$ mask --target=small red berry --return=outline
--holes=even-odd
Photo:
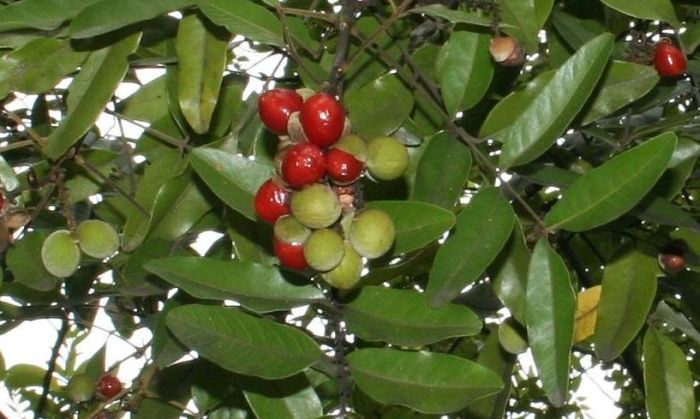
[[[364,169],[364,165],[361,161],[351,154],[342,150],[334,148],[328,151],[326,155],[326,161],[327,171],[331,179],[336,183],[342,185],[346,185],[355,182],[361,175]]]
[[[318,146],[308,143],[301,143],[290,146],[282,159],[281,170],[282,179],[291,187],[296,188],[315,183],[321,179],[326,173],[326,163],[324,154]]]
[[[97,390],[98,394],[107,399],[110,399],[114,397],[122,391],[122,384],[120,380],[115,376],[111,374],[104,374],[100,379],[97,385]]]
[[[256,215],[262,220],[269,223],[274,223],[280,217],[290,213],[289,196],[289,192],[280,185],[273,179],[269,179],[260,186],[255,196],[254,203]]]
[[[273,238],[273,245],[275,254],[280,261],[281,264],[292,269],[301,270],[308,268],[308,264],[304,256],[303,243],[288,243],[281,241],[276,238]]]
[[[339,101],[332,95],[325,93],[318,93],[309,98],[304,104],[300,112],[300,121],[305,134],[309,142],[317,145],[320,147],[329,147],[339,140],[344,130],[345,118],[345,112]]]
[[[687,61],[686,57],[681,50],[672,44],[667,40],[663,40],[656,44],[654,56],[654,63],[658,74],[664,77],[678,77],[685,73],[687,66]]]
[[[302,109],[303,99],[297,92],[293,90],[277,88],[267,91],[260,96],[258,102],[258,108],[260,117],[262,121],[269,129],[278,134],[287,134],[287,123],[291,114]]]

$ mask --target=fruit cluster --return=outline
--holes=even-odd
[[[264,221],[274,224],[273,248],[282,265],[297,270],[312,269],[321,272],[321,277],[332,286],[343,289],[352,288],[359,281],[364,264],[363,258],[376,258],[385,254],[393,245],[395,234],[393,221],[385,212],[377,209],[356,209],[354,184],[367,172],[373,180],[391,180],[401,177],[408,165],[408,153],[404,145],[393,137],[381,136],[367,141],[356,135],[350,134],[350,123],[340,102],[333,95],[301,89],[297,91],[277,88],[263,93],[258,101],[260,118],[267,128],[279,135],[278,153],[275,157],[276,176],[263,183],[256,194],[254,203],[257,216]]]

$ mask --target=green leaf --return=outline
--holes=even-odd
[[[647,222],[656,224],[687,228],[696,231],[700,231],[700,223],[697,222],[691,213],[686,211],[680,206],[659,197],[649,196],[643,200],[638,207],[632,211],[638,218]]]
[[[308,378],[302,374],[298,374],[282,380],[270,381],[252,378],[246,378],[242,384],[244,396],[258,419],[314,419],[323,415],[323,407],[318,396],[309,382]]]
[[[418,162],[411,198],[413,200],[431,203],[451,210],[462,195],[471,170],[472,162],[472,156],[467,146],[446,133],[441,133],[430,139]]]
[[[606,31],[606,27],[599,21],[591,19],[580,19],[567,13],[560,11],[556,11],[552,13],[552,22],[557,32],[573,50],[577,50],[587,42],[592,39],[602,34]]]
[[[660,301],[657,305],[655,310],[649,317],[650,325],[654,322],[660,322],[679,330],[700,345],[700,333],[686,316],[680,311],[676,311],[672,308],[664,301]]]
[[[681,136],[678,140],[677,144],[667,168],[665,172],[653,188],[652,193],[655,193],[667,199],[671,199],[680,193],[691,174],[700,155],[700,145],[694,139]]]
[[[676,136],[672,133],[664,133],[609,160],[600,166],[588,172],[572,184],[550,211],[544,221],[550,229],[561,228],[571,231],[584,231],[602,225],[619,217],[636,205],[653,186],[665,170],[675,148]]]
[[[645,334],[643,347],[644,363],[644,372],[645,402],[650,419],[686,419],[696,417],[696,410],[692,375],[684,351],[668,338],[654,328],[650,327]]]
[[[688,54],[693,53],[700,45],[700,23],[689,24],[685,33],[680,34],[680,38],[684,45]]]
[[[507,307],[515,319],[526,325],[526,296],[528,269],[531,257],[520,222],[516,220],[510,238],[501,252],[489,269],[494,291],[503,304]]]
[[[216,106],[227,58],[229,34],[215,27],[204,17],[198,14],[192,14],[180,20],[175,45],[179,68],[178,75],[178,99],[183,114],[188,123],[196,133],[202,134],[207,132]]]
[[[431,204],[414,201],[372,201],[367,203],[367,208],[374,208],[383,210],[391,217],[394,223],[396,234],[395,242],[390,254],[397,255],[420,249],[437,240],[448,230],[455,225],[455,217],[451,212]]]
[[[120,102],[117,107],[117,111],[128,118],[153,123],[167,115],[168,111],[166,77],[162,76],[151,81],[144,85],[130,96]]]
[[[607,265],[604,272],[594,337],[596,355],[604,361],[610,361],[619,356],[635,337],[644,324],[656,294],[657,284],[657,276],[660,272],[656,259],[638,250],[634,249],[627,252]]]
[[[576,297],[570,282],[569,273],[563,260],[549,245],[546,239],[542,237],[534,248],[528,272],[526,302],[528,339],[532,351],[532,355],[546,394],[551,403],[556,406],[563,406],[568,398],[570,355],[574,333],[574,318],[576,307]]]
[[[174,241],[189,232],[203,216],[213,209],[197,183],[193,181],[192,173],[188,172],[176,178],[170,180],[161,190],[157,197],[154,207],[151,233],[153,238]]]
[[[72,146],[90,129],[104,108],[111,99],[114,92],[129,68],[127,58],[136,48],[142,35],[138,33],[121,40],[115,44],[93,52],[89,56],[69,88],[69,110],[66,116],[48,138],[45,153],[50,159],[56,159],[66,152]]]
[[[603,73],[613,46],[613,37],[610,33],[596,37],[581,48],[558,69],[552,78],[524,111],[517,116],[512,124],[505,132],[502,139],[503,146],[499,166],[506,168],[530,162],[545,152],[565,130],[583,106]]]
[[[240,155],[236,155],[212,148],[196,148],[191,155],[191,165],[197,173],[212,191],[227,205],[251,220],[256,220],[253,202],[254,196],[261,184],[273,175],[273,169],[269,166],[260,163]]]
[[[38,231],[34,231],[29,233],[7,250],[7,264],[14,277],[14,281],[30,288],[42,291],[49,291],[55,288],[58,283],[59,279],[48,272],[41,261],[41,251],[44,241],[48,235],[43,232]],[[28,263],[28,261],[33,261],[33,263]]]
[[[651,66],[621,61],[613,61],[602,78],[601,86],[584,115],[581,123],[585,125],[607,116],[644,96],[657,84],[659,77],[655,69]]]
[[[172,309],[167,318],[168,326],[182,343],[223,368],[238,373],[269,379],[278,379],[291,376],[303,370],[321,358],[323,354],[318,346],[309,336],[290,326],[280,324],[272,320],[254,317],[231,307],[209,306],[191,304]]]
[[[0,184],[2,184],[4,189],[11,192],[20,186],[19,181],[13,169],[4,157],[0,156]]]
[[[443,46],[438,56],[436,65],[437,77],[440,84],[442,96],[447,112],[454,117],[456,113],[462,110],[469,109],[476,105],[487,91],[493,76],[494,68],[492,60],[488,52],[491,35],[482,34],[469,31],[453,31],[449,39]]]
[[[680,23],[675,13],[672,2],[668,0],[646,0],[641,2],[622,0],[601,0],[603,4],[622,13],[636,18],[648,20],[660,20],[669,23],[675,27],[679,27]]]
[[[409,290],[392,289],[380,286],[364,286],[358,296],[345,306],[345,320],[350,331],[366,341],[381,341],[404,346],[414,346],[431,344],[452,337],[477,335],[482,329],[482,320],[465,306],[449,304],[438,310],[430,308],[425,294]]]
[[[502,28],[505,32],[521,41],[526,51],[531,52],[537,51],[539,43],[538,36],[539,31],[547,20],[550,14],[554,1],[552,0],[497,0],[502,22],[512,26],[512,28],[506,27]]]
[[[194,0],[151,0],[147,1],[137,0],[102,0],[88,6],[74,19],[69,28],[70,35],[74,38],[85,38],[99,35],[122,28],[135,23],[155,18],[166,13],[195,4]]]
[[[409,12],[423,14],[444,19],[453,23],[465,23],[480,26],[489,27],[492,25],[492,21],[491,17],[480,16],[479,14],[467,11],[450,9],[443,5],[439,4],[433,4],[433,5],[411,8]]]
[[[226,0],[198,0],[197,3],[204,14],[215,23],[225,27],[232,33],[242,35],[251,40],[265,44],[286,48],[281,25],[275,14],[249,0],[241,0],[234,2]]]
[[[72,19],[76,15],[84,8],[100,0],[22,0],[0,8],[0,31],[10,31],[19,29],[32,28],[47,31],[58,28],[64,21]]]
[[[344,100],[354,131],[365,138],[369,139],[378,136],[391,134],[399,128],[410,114],[413,107],[414,101],[412,92],[406,88],[396,75],[385,75],[348,94]]]
[[[463,288],[475,281],[493,261],[507,242],[513,227],[514,214],[511,206],[496,188],[483,188],[471,201],[459,215],[455,229],[438,251],[432,268],[426,294],[432,307],[440,307],[458,296]]]
[[[249,262],[215,260],[198,257],[172,257],[152,260],[145,264],[145,268],[198,299],[217,300],[234,299],[245,307],[258,312],[265,312],[288,309],[313,302],[323,300],[324,296],[320,289],[312,285],[297,286],[288,282],[276,267]]]
[[[405,406],[423,413],[433,414],[448,413],[461,409],[473,401],[497,392],[504,386],[501,379],[491,370],[471,361],[447,354],[424,352],[407,352],[391,349],[369,348],[354,351],[347,356],[353,380],[359,388],[380,403]]]

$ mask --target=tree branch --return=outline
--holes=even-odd
[[[49,391],[50,393],[50,386],[56,366],[56,362],[59,356],[60,349],[69,330],[69,324],[68,319],[64,314],[61,326],[57,334],[57,338],[53,347],[50,359],[48,363],[48,367],[44,376],[42,393],[36,408],[36,418],[45,417],[43,412],[46,407]]]
[[[342,80],[344,73],[344,68],[347,58],[350,45],[352,24],[354,19],[354,15],[356,8],[355,0],[340,0],[342,8],[339,14],[338,31],[338,38],[333,65],[327,83],[323,90],[332,94],[340,94]]]

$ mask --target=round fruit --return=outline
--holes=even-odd
[[[359,160],[365,162],[367,155],[367,144],[364,139],[357,135],[351,134],[352,135],[347,135],[341,138],[334,146],[335,149],[339,149],[346,152],[351,154]]]
[[[269,223],[274,223],[280,217],[290,212],[289,201],[290,199],[288,191],[280,185],[273,179],[269,179],[261,185],[255,195],[254,204],[256,215],[262,220]]]
[[[122,384],[120,380],[115,376],[111,374],[106,374],[102,376],[97,384],[97,390],[98,394],[107,399],[111,399],[117,395],[122,392]]]
[[[285,243],[292,243],[303,244],[311,233],[311,230],[303,225],[291,215],[286,215],[281,217],[275,222],[273,230],[274,230],[274,237],[278,240]]]
[[[329,147],[339,140],[343,132],[345,121],[345,112],[339,101],[332,95],[325,93],[317,93],[305,101],[300,112],[300,121],[308,141],[321,147]]]
[[[361,175],[364,169],[364,164],[353,155],[337,148],[333,148],[326,153],[326,164],[329,177],[336,183],[340,185],[347,185],[356,181]]]
[[[522,64],[525,60],[525,55],[521,45],[516,39],[508,36],[499,36],[491,39],[489,50],[495,62],[504,66],[517,66]]]
[[[291,198],[291,213],[300,223],[310,228],[315,229],[328,227],[337,221],[341,214],[342,209],[337,196],[333,190],[328,186],[324,184],[313,184],[300,191],[294,193]]]
[[[292,90],[278,88],[267,91],[260,96],[258,102],[258,108],[260,117],[262,121],[269,129],[278,134],[287,134],[287,123],[291,114],[301,110],[303,105],[303,99],[296,91]]]
[[[299,188],[319,181],[326,174],[326,162],[325,157],[322,151],[318,146],[307,143],[299,143],[291,146],[286,152],[282,160],[281,169],[282,179],[290,186],[294,188]]]
[[[687,66],[687,61],[686,57],[680,49],[674,46],[669,40],[665,39],[656,44],[654,56],[654,63],[658,74],[664,77],[678,77],[685,73]]]
[[[282,265],[294,269],[303,270],[309,267],[304,257],[303,244],[299,243],[286,243],[274,238],[273,241],[274,252]]]
[[[70,231],[63,229],[55,231],[48,236],[42,245],[41,254],[42,262],[49,273],[57,277],[62,278],[68,277],[75,273],[79,265],[80,259],[80,250],[74,239]]]
[[[327,271],[332,269],[338,265],[342,259],[344,254],[344,241],[340,234],[334,230],[324,228],[316,230],[310,235],[304,244],[304,256],[310,267],[319,271]]]
[[[67,387],[67,391],[70,399],[76,402],[84,402],[89,400],[93,397],[96,387],[96,386],[92,378],[88,375],[84,373],[77,373],[70,380]]]
[[[329,271],[322,274],[322,278],[329,284],[334,287],[341,289],[352,289],[360,280],[363,267],[363,263],[362,258],[349,243],[345,243],[344,255],[339,265]]]
[[[81,249],[86,255],[99,259],[103,259],[116,253],[119,249],[120,242],[118,234],[110,224],[100,220],[85,220],[78,225],[77,229],[78,243]]]
[[[682,251],[673,250],[671,251],[665,251],[660,253],[658,257],[659,263],[664,271],[670,274],[675,274],[683,270],[687,267],[687,261]]]
[[[383,136],[374,138],[368,143],[367,156],[367,166],[370,173],[375,179],[387,181],[399,178],[405,171],[409,163],[409,156],[406,147],[399,141],[392,137]]]
[[[498,335],[499,341],[504,350],[515,355],[520,354],[526,351],[528,347],[528,342],[524,336],[524,332],[521,327],[511,319],[509,319],[501,324],[498,329]]]
[[[351,224],[348,236],[351,244],[357,251],[361,255],[368,258],[376,258],[385,254],[393,245],[395,238],[395,229],[393,221],[384,211],[377,209],[366,209],[354,218]]]

